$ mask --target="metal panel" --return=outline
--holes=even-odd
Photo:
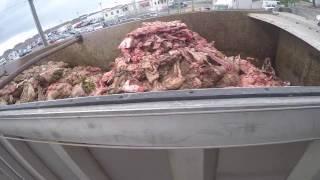
[[[34,143],[30,143],[31,142],[28,143],[31,148],[41,159],[51,171],[59,177],[59,179],[64,180],[79,180],[78,178],[61,159],[57,153],[52,149],[50,144]]]
[[[97,180],[112,180],[108,177],[107,172],[105,172],[96,160],[91,153],[88,148],[84,147],[64,146],[63,146],[66,152],[74,162],[90,179]]]
[[[272,97],[290,97],[313,96],[320,96],[320,88],[315,86],[316,87],[294,86],[288,87],[280,87],[258,88],[218,88],[202,89],[180,90],[171,91],[155,92],[134,93],[116,94],[101,96],[93,96],[77,98],[71,98],[54,100],[50,101],[32,102],[19,104],[15,104],[8,106],[0,106],[0,111],[18,110],[33,109],[43,108],[75,106],[103,105],[133,103],[156,102],[164,101],[171,102],[169,101],[198,100],[203,100],[201,99],[210,100],[240,98]]]
[[[163,150],[134,150],[112,149],[94,148],[90,148],[90,150],[99,163],[105,170],[109,175],[112,180],[167,180],[172,180],[171,171],[169,163],[167,151]]]
[[[218,166],[217,164],[218,156],[218,149],[205,150],[203,149],[187,149],[183,150],[169,150],[169,157],[170,163],[172,170],[173,176],[173,180],[215,180],[216,178],[216,170]]]
[[[61,163],[64,163],[73,174],[80,180],[91,180],[91,178],[86,174],[85,174],[79,166],[79,165],[74,162],[70,156],[61,145],[51,144],[50,143],[50,147],[60,159]]]
[[[0,176],[1,178],[6,179],[4,178],[9,178],[13,180],[20,180],[23,178],[19,176],[15,170],[11,168],[9,164],[7,164],[1,157],[0,159]],[[2,174],[2,177],[1,176]]]
[[[303,142],[301,143],[294,143],[274,145],[251,147],[244,147],[232,148],[220,149],[219,158],[219,165],[217,173],[218,175],[217,180],[281,180],[285,180],[288,175],[296,164],[304,152],[306,147],[308,143]]]
[[[249,14],[249,16],[255,19],[263,21],[274,25],[294,35],[318,50],[320,50],[320,36],[319,32],[320,28],[316,25],[316,22],[312,21],[290,13],[278,12],[280,13],[274,14],[261,14],[253,13]]]
[[[218,150],[216,149],[188,149],[166,150],[145,150],[123,149],[94,148],[90,147],[88,151],[85,147],[78,147],[62,146],[50,144],[28,143],[33,150],[43,161],[50,170],[58,175],[61,180],[65,180],[100,179],[104,178],[115,180],[129,180],[133,179],[146,180],[154,179],[179,180],[197,179],[202,180],[266,180],[284,180],[291,171],[302,155],[309,142],[301,142],[295,143],[247,147],[226,148]],[[4,172],[9,175],[11,172],[7,168]],[[4,167],[0,162],[0,171]],[[21,175],[22,178],[28,179],[25,175]],[[108,177],[102,172],[107,172]],[[19,177],[14,179],[20,180]]]
[[[209,148],[269,144],[320,139],[320,123],[317,119],[320,115],[320,97],[291,97],[271,98],[246,98],[205,100],[158,102],[134,103],[80,107],[50,108],[46,109],[6,111],[0,112],[0,131],[7,136],[16,136],[40,140],[74,143],[84,143],[88,145],[102,145],[115,148],[183,148],[187,147],[198,148]]]
[[[309,145],[307,149],[297,165],[295,167],[289,176],[287,180],[302,180],[300,179],[307,180],[319,180],[320,178],[320,141],[314,141],[309,144]]]
[[[0,179],[3,180],[12,180],[10,177],[5,174],[1,174],[1,172],[0,173]],[[1,168],[0,170],[1,171]]]
[[[8,173],[6,174],[11,174],[13,179],[18,179],[33,180],[34,178],[29,172],[25,170],[23,166],[13,157],[12,156],[3,146],[3,145],[0,144],[0,158],[3,163],[13,171],[12,173],[9,171],[5,171]]]
[[[19,162],[27,169],[31,172],[36,179],[45,180],[58,180],[56,176],[48,169],[38,157],[29,147],[25,142],[19,141],[9,141],[3,138],[2,137],[1,142],[1,143],[5,145],[8,151],[9,150],[11,154],[15,154],[14,155]]]

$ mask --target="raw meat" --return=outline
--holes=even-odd
[[[228,57],[214,47],[214,43],[209,43],[197,33],[189,30],[185,24],[179,21],[174,21],[170,22],[153,22],[145,23],[139,28],[129,33],[119,45],[121,52],[120,56],[115,59],[110,71],[106,72],[97,67],[85,66],[77,66],[72,68],[67,64],[63,62],[49,62],[45,64],[34,66],[22,73],[0,91],[0,104],[10,104],[59,99],[73,97],[93,96],[120,93],[130,93],[150,91],[159,91],[185,89],[237,87],[257,87],[288,86],[290,84],[279,79],[271,65],[271,60],[267,57],[263,64],[253,58],[242,59],[240,56]]]
[[[139,28],[129,33],[119,46],[122,53],[116,60],[112,70],[107,73],[107,83],[99,83],[106,89],[106,94],[126,92],[157,91],[200,88],[225,87],[253,87],[286,86],[290,84],[282,81],[276,77],[269,58],[265,62],[261,70],[251,63],[256,60],[253,58],[241,59],[240,56],[232,57],[228,57],[214,47],[213,43],[208,43],[203,37],[187,28],[186,24],[179,21],[173,21],[171,22],[153,22],[145,23]]]

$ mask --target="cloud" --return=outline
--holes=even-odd
[[[6,49],[11,49],[17,44],[21,42],[23,42],[27,39],[31,37],[37,33],[36,29],[31,29],[31,30],[24,32],[18,34],[1,43],[0,46],[0,55],[2,55],[4,51],[8,50]]]
[[[0,12],[4,10],[6,8],[9,1],[10,0],[0,0]]]
[[[27,0],[0,0],[0,52],[13,47],[15,42],[16,43],[22,42],[28,38],[27,35],[34,35],[27,32],[33,32],[35,29],[35,25],[31,14],[29,5]],[[100,9],[99,3],[102,3],[102,7],[111,7],[117,4],[122,4],[128,2],[133,2],[130,0],[64,0],[33,0],[41,23],[44,29],[54,26],[66,21],[76,18],[77,14],[86,14]]]

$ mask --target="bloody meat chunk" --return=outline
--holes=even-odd
[[[251,57],[243,58],[239,56],[229,57],[214,47],[214,43],[210,43],[197,33],[190,30],[187,25],[179,21],[163,22],[153,22],[143,23],[141,27],[129,33],[120,44],[119,47],[121,54],[116,58],[109,71],[106,72],[97,67],[87,66],[82,66],[70,67],[67,63],[61,62],[49,62],[45,64],[34,66],[26,70],[15,78],[13,81],[0,90],[0,104],[9,104],[59,99],[73,97],[93,96],[120,93],[130,93],[150,91],[157,91],[206,88],[245,87],[255,87],[288,86],[290,84],[279,79],[271,65],[271,60],[268,58],[262,63]]]

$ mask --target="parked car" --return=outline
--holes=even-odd
[[[320,15],[317,15],[316,18],[318,22],[318,24],[316,25],[320,26]]]
[[[269,11],[269,10],[273,10],[275,8],[280,5],[280,1],[276,0],[263,0],[262,3],[262,8]]]
[[[25,49],[18,50],[20,51],[18,52],[20,57],[22,57],[30,53],[31,51],[31,49],[27,48]]]
[[[173,3],[169,5],[169,8],[179,8],[179,4],[180,4],[180,7],[183,8],[187,7],[188,5],[188,4],[184,2],[179,2],[181,3],[177,2],[173,2]]]
[[[223,10],[228,9],[233,7],[233,1],[231,0],[218,0],[214,3],[213,8],[215,10]]]

